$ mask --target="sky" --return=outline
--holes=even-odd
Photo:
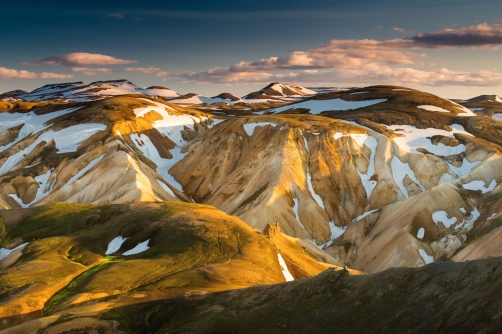
[[[157,85],[168,87],[181,94],[194,93],[211,96],[226,92],[241,96],[276,81],[309,87],[328,86],[332,87],[365,86],[380,84],[400,85],[419,89],[450,98],[467,98],[482,94],[502,94],[502,2],[498,0],[425,0],[421,1],[403,0],[287,0],[238,2],[234,1],[104,1],[36,1],[18,0],[3,7],[0,23],[0,92],[18,89],[29,91],[46,84],[80,81],[87,83],[100,80],[127,79],[142,87]]]

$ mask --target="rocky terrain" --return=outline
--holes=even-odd
[[[309,89],[275,82],[258,91],[239,98],[226,92],[209,99],[197,94],[181,95],[164,87],[139,88],[128,81],[48,85],[29,93],[17,90],[0,96],[0,317],[7,332],[46,331],[48,334],[80,328],[103,328],[103,332],[184,332],[184,331],[247,332],[236,327],[293,333],[295,314],[301,314],[313,322],[306,322],[303,332],[328,332],[335,320],[317,321],[318,317],[335,319],[340,332],[355,328],[354,314],[364,313],[367,318],[360,326],[384,317],[370,332],[386,332],[389,328],[410,328],[412,319],[417,332],[448,332],[460,315],[457,311],[475,297],[487,304],[497,295],[493,294],[500,260],[486,258],[502,256],[502,100],[498,96],[481,96],[469,100],[450,100],[401,86],[374,86],[348,89]],[[498,330],[486,319],[497,319],[496,304],[486,314],[474,311],[469,332]],[[438,312],[439,302],[447,294],[445,305],[456,305],[452,313]],[[279,309],[271,319],[258,321],[269,309]],[[296,298],[302,294],[311,302],[300,305]],[[402,311],[403,296],[414,295]],[[383,302],[369,302],[376,294]],[[469,287],[482,286],[471,293]],[[453,302],[465,298],[465,304]],[[339,271],[347,264],[349,271]]]

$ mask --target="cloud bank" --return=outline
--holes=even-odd
[[[466,72],[449,70],[445,68],[432,71],[425,71],[412,68],[416,60],[427,57],[423,49],[478,47],[485,47],[492,51],[502,44],[502,21],[490,25],[486,23],[459,29],[445,29],[441,31],[409,37],[381,41],[369,39],[355,40],[332,40],[328,43],[306,51],[295,51],[280,57],[275,56],[255,61],[243,61],[227,67],[219,67],[197,72],[178,74],[184,81],[194,83],[264,83],[276,80],[292,80],[305,83],[338,82],[349,83],[389,83],[414,84],[440,86],[445,85],[490,86],[502,86],[502,74],[488,71]],[[399,32],[406,32],[401,28],[393,28]]]
[[[72,75],[53,73],[54,72],[48,72],[36,73],[24,70],[20,70],[10,69],[4,67],[0,67],[0,78],[10,79],[14,78],[23,79],[34,79],[38,78],[45,79],[62,79],[73,78]]]
[[[78,52],[78,53],[63,54],[51,56],[21,63],[24,65],[35,66],[48,65],[55,66],[53,65],[76,66],[88,66],[111,65],[118,65],[136,63],[136,60],[129,60],[119,59],[108,55],[87,53]]]

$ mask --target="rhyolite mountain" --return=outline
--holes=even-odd
[[[102,325],[105,331],[194,331],[208,329],[240,332],[213,322],[216,313],[261,293],[268,307],[292,302],[284,291],[311,294],[310,284],[328,290],[332,280],[364,290],[365,284],[383,285],[391,267],[410,267],[394,280],[397,286],[409,278],[430,275],[423,266],[436,261],[435,268],[446,261],[462,262],[480,260],[479,267],[499,266],[480,259],[502,256],[499,240],[502,236],[502,128],[500,103],[496,95],[460,101],[450,100],[406,87],[376,86],[338,90],[318,90],[276,83],[240,98],[225,93],[208,99],[197,94],[180,95],[164,87],[141,88],[124,81],[48,85],[34,91],[8,94],[0,104],[0,212],[5,227],[0,252],[0,305],[6,320],[2,328],[55,332]],[[452,262],[449,276],[438,270],[437,282],[456,282],[467,265]],[[248,301],[252,307],[236,311],[246,325],[261,314],[256,301]],[[177,312],[207,309],[209,318],[182,320]],[[413,288],[424,287],[423,298],[448,293],[418,280]],[[328,274],[310,278],[331,267],[338,270],[347,264],[352,275]],[[158,320],[127,320],[140,304],[139,317],[173,318],[172,323]],[[309,279],[266,288],[252,287],[300,278]],[[370,309],[375,319],[395,307]],[[343,297],[347,305],[358,299],[356,291]],[[289,332],[292,328],[271,326],[277,332]],[[422,327],[438,329],[432,319]],[[321,322],[310,329],[326,331]],[[306,304],[310,312],[319,312],[315,305]],[[128,282],[120,272],[132,272]],[[471,279],[483,279],[482,272]],[[286,310],[281,316],[292,317]],[[173,311],[157,311],[164,307]]]

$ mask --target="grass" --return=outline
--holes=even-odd
[[[42,312],[45,316],[49,315],[56,306],[68,297],[70,296],[73,291],[77,289],[80,284],[92,275],[96,273],[101,270],[112,262],[113,258],[105,257],[96,265],[91,267],[86,271],[70,281],[70,283],[51,297],[45,304]]]

